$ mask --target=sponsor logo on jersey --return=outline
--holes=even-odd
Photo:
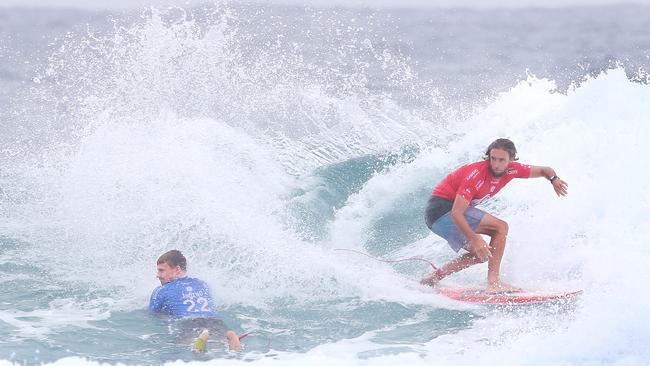
[[[186,288],[187,292],[183,292],[182,297],[184,299],[188,299],[192,300],[201,297],[210,297],[209,291],[207,288],[203,287],[198,287],[200,288],[195,290],[192,286],[187,286]]]
[[[479,170],[475,168],[466,178],[466,179],[464,180],[469,181],[474,178],[479,174]]]

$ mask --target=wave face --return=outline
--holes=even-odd
[[[646,297],[637,286],[650,280],[644,206],[650,199],[646,186],[650,179],[641,159],[648,154],[650,96],[642,53],[645,37],[632,35],[637,24],[630,21],[609,56],[588,45],[598,34],[584,42],[586,51],[548,50],[570,65],[572,52],[603,63],[558,71],[558,63],[539,64],[538,53],[493,41],[513,30],[502,20],[513,14],[531,24],[557,20],[555,12],[434,10],[436,18],[407,11],[383,12],[213,5],[192,9],[150,9],[140,14],[118,14],[75,29],[81,13],[57,12],[61,28],[74,28],[49,44],[32,49],[8,35],[0,51],[14,57],[1,75],[4,86],[0,162],[0,290],[7,298],[0,303],[0,358],[15,363],[60,362],[86,364],[95,362],[162,363],[179,359],[217,362],[249,362],[267,364],[427,364],[586,365],[643,365],[650,355],[642,342],[650,327]],[[511,224],[503,272],[508,281],[531,288],[584,289],[577,303],[509,309],[477,307],[451,302],[418,285],[418,278],[431,269],[420,261],[390,265],[339,249],[350,249],[387,259],[422,255],[438,264],[454,257],[443,241],[425,228],[422,215],[431,188],[455,167],[479,159],[488,143],[504,135],[516,142],[522,163],[551,166],[571,185],[569,197],[558,199],[546,180],[515,181],[483,208]],[[239,332],[252,331],[242,356],[232,356],[217,342],[205,358],[196,358],[185,345],[177,344],[164,323],[143,311],[155,285],[155,260],[163,251],[178,248],[188,257],[190,273],[206,280],[212,287],[227,323]],[[478,60],[461,60],[458,52],[486,50],[515,59],[502,65]],[[486,268],[478,265],[445,281],[460,284],[482,284]],[[20,62],[20,55],[39,54],[33,67]],[[6,10],[10,18],[40,10]],[[536,32],[540,39],[552,38],[557,29]],[[469,31],[457,24],[479,24],[487,27]],[[449,44],[466,38],[471,32],[470,45]],[[511,71],[519,64],[530,64],[530,70]],[[480,14],[499,25],[490,28]],[[38,21],[29,36],[37,40]]]

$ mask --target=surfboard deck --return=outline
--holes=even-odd
[[[443,287],[437,288],[437,293],[454,300],[474,303],[493,304],[511,305],[540,303],[572,299],[583,292],[581,290],[567,291],[524,290],[519,292],[503,293],[487,293],[484,289],[476,287],[465,287],[456,286],[452,287]]]

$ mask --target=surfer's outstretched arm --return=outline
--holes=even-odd
[[[540,166],[531,166],[530,178],[544,177],[550,181],[553,186],[554,190],[558,196],[564,196],[568,194],[568,185],[565,181],[558,177],[554,169],[550,167]]]
[[[452,221],[462,232],[469,240],[466,246],[467,250],[478,258],[482,262],[486,261],[492,257],[491,248],[479,234],[480,233],[474,231],[469,224],[464,216],[465,212],[469,206],[469,201],[461,195],[457,195],[451,210],[451,217]]]

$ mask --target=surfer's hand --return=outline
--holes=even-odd
[[[487,260],[492,257],[491,248],[483,239],[479,234],[470,242],[470,251],[483,262]]]
[[[563,196],[567,195],[568,191],[568,184],[560,178],[556,178],[552,183],[553,187],[555,191],[558,196]]]

